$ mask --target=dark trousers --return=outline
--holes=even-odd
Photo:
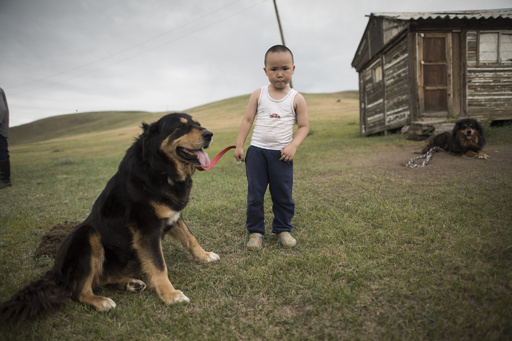
[[[272,233],[277,234],[284,232],[290,232],[292,229],[291,221],[294,214],[295,205],[292,198],[293,178],[293,162],[288,162],[280,161],[281,154],[279,150],[270,150],[259,148],[254,146],[250,146],[247,151],[245,159],[248,184],[247,209],[246,227],[250,233],[256,233],[265,234],[264,215],[264,198],[267,187],[269,188],[273,204],[273,208],[274,219],[272,225]]]
[[[7,140],[4,136],[0,135],[0,160],[2,160],[9,159],[8,144]]]

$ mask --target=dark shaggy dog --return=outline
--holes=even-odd
[[[415,153],[424,154],[433,147],[439,147],[448,152],[456,154],[487,159],[488,155],[483,152],[482,149],[486,142],[483,130],[483,128],[479,122],[474,119],[467,118],[457,121],[451,132],[445,132],[433,137],[429,138],[421,149],[416,150]]]
[[[151,125],[143,124],[143,132],[128,150],[118,169],[96,201],[88,218],[69,233],[58,250],[53,268],[41,279],[30,284],[0,306],[0,321],[20,321],[50,307],[64,303],[72,299],[90,305],[99,311],[109,311],[117,305],[109,298],[95,295],[92,289],[113,283],[123,289],[134,292],[143,290],[147,285],[135,278],[143,272],[151,285],[166,304],[190,301],[181,291],[175,289],[169,280],[161,243],[165,234],[180,242],[200,263],[218,260],[219,256],[212,252],[205,252],[191,233],[182,218],[181,213],[187,204],[192,184],[191,177],[198,165],[208,166],[209,160],[203,149],[211,144],[213,134],[204,128],[193,118],[186,114],[168,114]]]

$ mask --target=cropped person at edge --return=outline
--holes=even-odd
[[[10,173],[10,161],[8,149],[8,144],[7,140],[9,131],[9,111],[5,94],[2,88],[0,88],[0,188],[11,186]]]

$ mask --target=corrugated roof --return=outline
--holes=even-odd
[[[448,19],[492,19],[503,18],[512,19],[512,8],[507,8],[503,9],[475,10],[454,11],[436,12],[380,12],[372,13],[368,16],[385,17],[391,19],[409,21],[407,20]]]

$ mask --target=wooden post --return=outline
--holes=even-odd
[[[279,28],[282,44],[282,45],[286,46],[283,32],[280,19],[276,2],[276,0],[273,0],[274,5]],[[293,88],[293,85],[291,80],[289,86],[292,88]]]

